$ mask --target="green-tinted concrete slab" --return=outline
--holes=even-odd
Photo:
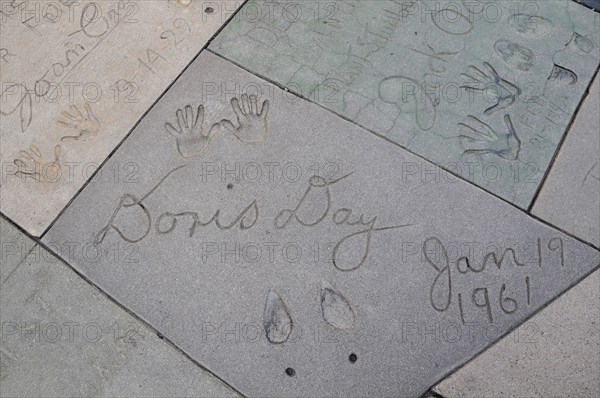
[[[199,367],[114,303],[40,246],[36,246],[0,289],[1,321],[0,348],[0,397],[164,397],[168,396],[189,397],[238,397],[236,393],[210,374]]]
[[[585,99],[568,134],[552,168],[537,198],[532,210],[533,214],[595,245],[600,248],[600,78],[596,77],[588,95]]]
[[[599,63],[599,14],[570,0],[532,1],[402,1],[398,0],[277,2],[251,0],[210,45],[212,50],[252,71],[275,81],[438,164],[523,208],[529,206],[570,120]]]

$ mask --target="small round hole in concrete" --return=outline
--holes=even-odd
[[[233,189],[233,185],[234,184],[230,183],[227,185],[227,189],[229,190]]]
[[[355,363],[356,362],[358,358],[356,354],[355,353],[351,353],[349,356],[349,360],[351,363]]]
[[[204,13],[210,14],[214,13],[214,8],[212,7],[206,7],[204,11],[206,12]]]
[[[286,374],[291,377],[295,376],[295,372],[296,373],[294,369],[292,368],[287,368],[285,371]]]

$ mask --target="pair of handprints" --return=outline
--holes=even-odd
[[[263,316],[263,325],[267,340],[273,344],[280,344],[288,341],[292,333],[294,323],[289,309],[279,294],[275,290],[270,290],[267,296]],[[336,289],[328,282],[324,280],[321,284],[320,298],[321,308],[321,314],[324,320],[331,326],[337,329],[351,329],[355,323],[355,313],[347,299]]]
[[[466,122],[457,124],[461,127],[460,139],[466,155],[483,155],[488,154],[495,155],[507,160],[517,160],[521,147],[521,141],[517,135],[509,114],[505,114],[503,118],[506,126],[506,131],[497,131],[488,124],[469,114]],[[484,111],[484,115],[488,116],[499,110],[506,108],[515,103],[522,91],[519,87],[500,77],[494,68],[489,63],[483,62],[487,73],[472,65],[468,67],[467,73],[462,73],[461,77],[465,80],[465,84],[461,87],[468,90],[485,92],[493,89],[496,98],[495,103]]]
[[[19,152],[20,157],[15,159],[13,162],[17,168],[15,175],[18,176],[31,178],[37,182],[54,182],[60,177],[62,170],[60,160],[62,149],[60,144],[54,147],[53,154],[49,156],[44,155],[36,145],[32,144],[26,149]],[[74,131],[74,135],[66,135],[61,138],[60,142],[85,141],[89,141],[95,139],[100,129],[100,121],[94,114],[89,103],[85,102],[84,107],[85,113],[81,112],[77,106],[71,104],[70,111],[62,112],[61,117],[55,124]]]
[[[177,121],[175,125],[169,122],[165,123],[165,130],[175,138],[178,151],[181,156],[186,159],[199,157],[204,154],[219,131],[223,128],[245,144],[254,144],[264,142],[268,135],[268,124],[267,119],[269,108],[269,101],[265,100],[260,107],[256,96],[243,94],[240,101],[237,97],[231,100],[231,105],[236,116],[237,126],[229,120],[225,119],[207,129],[205,123],[205,112],[204,105],[199,105],[195,110],[190,104],[176,111],[176,117]]]

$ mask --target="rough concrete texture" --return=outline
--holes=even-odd
[[[2,217],[0,217],[0,283],[3,283],[6,279],[10,277],[12,273],[23,259],[31,250],[35,246],[35,242],[30,239]]]
[[[124,162],[134,162],[139,169],[136,182],[89,183],[42,239],[77,269],[176,343],[180,348],[247,396],[418,396],[600,265],[600,252],[532,218],[515,207],[373,135],[319,107],[271,85],[215,55],[202,53],[149,113],[104,167],[108,169]]]
[[[600,272],[596,271],[583,281],[497,343],[457,372],[437,385],[434,390],[446,398],[517,397],[589,397],[600,396],[600,377],[598,373],[600,366]]]
[[[523,208],[528,208],[573,114],[598,66],[600,57],[600,19],[597,13],[570,0],[530,1],[400,1],[396,0],[277,2],[250,0],[209,46],[212,50],[256,73],[266,77],[376,132],[493,193]]]
[[[549,174],[534,205],[532,213],[565,230],[595,245],[600,248],[600,80],[597,76],[588,95],[583,103]]]
[[[208,2],[195,0],[67,1],[2,1],[0,36],[1,97],[0,110],[2,116],[0,156],[2,164],[0,199],[2,212],[34,236],[40,236],[149,107],[226,21],[241,3],[231,0]],[[136,173],[135,165],[126,162],[104,176],[108,180],[128,180]]]
[[[0,288],[1,320],[0,353],[0,397],[63,397],[72,396],[139,397],[237,397],[236,393],[210,374],[203,370],[110,300],[43,248],[36,246]]]

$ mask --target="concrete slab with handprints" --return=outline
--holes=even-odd
[[[533,207],[532,213],[594,245],[600,248],[600,118],[599,114],[600,106],[600,80],[597,76],[588,95],[582,105],[548,176]]]
[[[40,236],[70,200],[152,104],[240,5],[240,1],[159,0],[99,2],[85,1],[4,1],[0,2],[1,31],[0,38],[1,97],[0,108],[2,118],[1,145],[2,178],[0,191],[2,212],[33,235]],[[126,163],[113,170],[110,179],[134,179],[137,172],[136,164]]]
[[[137,183],[88,184],[45,235],[42,240],[113,297],[145,319],[187,353],[246,396],[420,396],[428,388],[600,265],[600,252],[536,220],[511,205],[311,103],[278,88],[209,52],[201,54],[149,113],[103,167],[134,160],[141,170]],[[130,257],[116,261],[103,253],[128,252]]]
[[[272,2],[250,0],[210,45],[210,49],[259,75],[264,76],[387,138],[522,208],[530,204],[571,118],[599,64],[600,15],[570,0],[532,1],[402,1],[394,0],[360,1]]]
[[[199,367],[110,300],[46,250],[36,245],[12,273],[1,281],[0,298],[2,305],[2,316],[0,340],[0,395],[4,397],[45,397],[88,396],[134,397],[195,396],[220,397],[238,397],[236,393],[212,375]],[[119,255],[115,252],[106,255]]]

